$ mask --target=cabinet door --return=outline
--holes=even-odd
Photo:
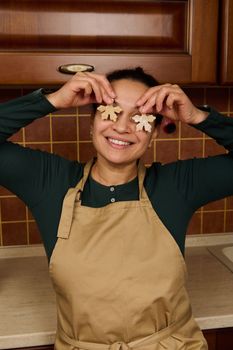
[[[216,346],[216,350],[232,350],[233,348],[233,328],[228,328],[224,329],[219,329],[217,332]]]
[[[221,0],[221,11],[222,15],[221,26],[221,41],[220,45],[221,51],[220,74],[220,82],[223,84],[233,84],[233,0]]]
[[[0,2],[0,63],[1,69],[0,84],[21,85],[57,85],[67,80],[67,76],[57,71],[60,65],[74,63],[88,64],[94,67],[95,71],[103,73],[119,68],[138,66],[143,66],[148,72],[153,74],[160,82],[197,83],[214,83],[216,79],[216,60],[218,17],[218,0],[171,0],[167,1],[145,0],[88,0],[84,1],[70,0],[30,0],[11,0]]]
[[[205,337],[208,344],[208,350],[217,350],[216,345],[216,330],[205,330],[207,331],[203,331],[203,333]]]

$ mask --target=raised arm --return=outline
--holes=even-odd
[[[18,131],[18,130],[34,121],[36,119],[44,116],[56,110],[56,108],[47,100],[42,92],[42,88],[20,98],[18,98],[5,103],[0,104],[0,143],[2,143],[8,139],[12,135]]]
[[[56,91],[50,94],[45,95],[42,89],[37,90],[32,93],[5,103],[0,104],[0,143],[2,143],[21,128],[31,123],[36,119],[44,116],[58,109],[81,106],[97,102],[101,103],[103,101],[107,103],[111,103],[115,95],[108,80],[102,75],[91,73],[78,73],[69,80],[69,81]]]
[[[183,198],[187,199],[187,205],[195,210],[203,205],[227,196],[233,195],[233,119],[222,115],[213,109],[206,111],[200,109],[193,105],[191,101],[179,86],[170,84],[163,84],[149,89],[138,101],[138,105],[143,113],[153,111],[173,120],[180,121],[200,130],[215,140],[219,144],[223,146],[229,153],[224,152],[220,155],[204,158],[196,158],[188,160],[180,161],[165,166],[170,173],[170,178]]]
[[[6,141],[9,137],[23,127],[29,124],[34,120],[54,111],[61,108],[75,107],[92,103],[104,101],[106,103],[112,102],[112,98],[110,94],[114,95],[111,86],[105,77],[101,75],[85,73],[79,73],[74,76],[58,90],[50,94],[45,95],[42,89],[36,91],[23,97],[4,103],[0,105],[0,185],[7,188],[21,198],[27,205],[32,206],[38,202],[44,194],[49,186],[53,186],[53,182],[58,176],[58,174],[61,170],[61,164],[65,161],[49,153],[32,150]]]

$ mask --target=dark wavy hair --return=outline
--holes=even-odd
[[[147,73],[140,67],[135,67],[137,68],[132,68],[117,70],[111,72],[106,75],[106,76],[110,83],[116,81],[120,80],[125,79],[131,80],[143,83],[144,84],[149,87],[151,87],[159,85],[159,82],[151,75]],[[156,118],[156,125],[161,123],[163,117],[157,113]],[[93,110],[95,114],[98,104],[93,104]]]

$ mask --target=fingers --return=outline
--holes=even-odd
[[[84,96],[86,97],[91,94],[94,93],[97,102],[100,103],[103,101],[108,104],[112,103],[114,98],[115,98],[115,94],[109,82],[106,78],[105,76],[99,74],[93,73],[89,73],[77,72],[73,79],[73,83],[77,84],[76,86],[79,91],[80,88],[84,90]]]
[[[107,78],[103,75],[98,74],[94,73],[87,73],[89,72],[85,73],[89,76],[92,75],[95,79],[101,83],[101,87],[103,85],[104,90],[108,96],[109,95],[112,98],[114,99],[116,96],[116,95],[110,83]]]
[[[173,107],[174,102],[176,102],[183,98],[181,96],[185,96],[183,92],[178,85],[167,84],[163,84],[163,85],[156,86],[151,88],[147,90],[145,94],[137,101],[137,105],[140,107],[140,111],[143,113],[147,113],[153,109],[158,113],[162,111],[164,107],[165,106],[170,109]]]

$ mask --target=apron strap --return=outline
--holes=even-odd
[[[139,192],[139,198],[140,202],[144,202],[149,200],[146,192],[144,186],[144,180],[146,172],[146,168],[142,162],[143,161],[139,160],[138,169],[138,174]]]
[[[79,201],[80,199],[81,192],[82,192],[86,181],[93,163],[94,163],[94,159],[92,159],[85,165],[84,169],[84,173],[82,178],[78,183],[75,188],[70,188],[67,193],[64,199],[62,209],[58,230],[57,237],[67,239],[69,236],[72,223],[75,202]]]
[[[143,350],[147,346],[151,345],[155,345],[169,337],[176,332],[181,328],[191,319],[192,316],[191,307],[184,316],[167,327],[161,330],[150,335],[136,340],[128,343],[121,341],[117,341],[112,344],[107,345],[109,344],[94,343],[82,341],[77,340],[70,337],[62,330],[58,328],[58,334],[60,338],[68,344],[72,346],[81,350],[135,350],[133,349]]]
[[[58,232],[57,237],[61,238],[68,239],[72,223],[74,208],[75,202],[80,202],[80,196],[84,188],[85,183],[89,175],[92,166],[94,162],[94,158],[85,165],[82,179],[79,181],[75,188],[70,188],[67,193],[64,199],[63,203],[61,216],[58,228]],[[146,171],[145,167],[141,161],[139,161],[138,168],[139,193],[139,201],[148,201],[148,197],[144,188],[143,184]]]

